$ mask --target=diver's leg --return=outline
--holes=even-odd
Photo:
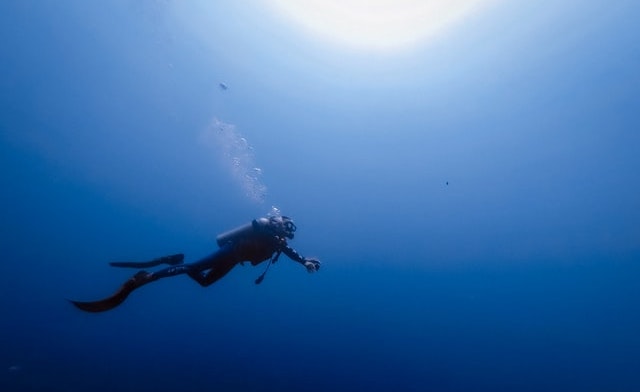
[[[189,274],[193,266],[190,264],[181,264],[183,265],[178,265],[165,268],[155,272],[148,273],[150,281],[153,281],[164,278],[184,274]]]
[[[183,264],[166,268],[156,272],[139,271],[132,277],[128,280],[111,296],[101,300],[84,302],[80,301],[70,301],[73,305],[82,310],[90,312],[103,312],[114,308],[123,303],[128,296],[136,289],[156,280],[181,274],[189,273],[191,266]]]
[[[189,265],[188,276],[204,287],[211,285],[229,272],[237,263],[237,261],[233,253],[233,249],[230,245],[219,250],[211,255],[204,258],[199,261]],[[202,272],[208,270],[208,272]]]
[[[95,301],[70,301],[73,305],[82,310],[89,312],[103,312],[114,308],[123,303],[128,296],[136,289],[151,282],[164,278],[182,274],[186,274],[203,286],[208,286],[223,276],[231,270],[236,263],[232,248],[226,247],[195,263],[178,265],[169,267],[156,272],[140,271],[128,280],[111,296],[101,300]],[[208,269],[211,270],[205,274],[201,272]]]
[[[227,274],[237,263],[233,260],[221,260],[220,262],[215,264],[208,272],[203,272],[200,270],[193,270],[187,274],[204,288],[214,283],[221,278]]]
[[[132,277],[128,280],[111,296],[101,300],[84,302],[80,301],[70,301],[73,305],[82,310],[90,312],[103,312],[114,308],[124,302],[127,297],[136,289],[156,280],[189,272],[190,265],[181,264],[169,267],[156,272],[139,271]],[[182,262],[182,258],[175,255],[174,260]]]

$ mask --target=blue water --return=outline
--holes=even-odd
[[[82,1],[8,1],[0,2],[0,252],[0,390],[5,391],[583,391],[640,391],[640,132],[640,44],[640,6],[635,1],[543,1],[530,5],[498,3],[436,38],[408,51],[386,54],[352,51],[310,38],[269,14],[262,2]],[[113,260],[142,260],[183,251],[191,262],[215,250],[215,235],[269,212],[273,205],[295,219],[299,231],[289,245],[324,264],[313,276],[284,257],[273,266],[260,286],[254,284],[264,267],[240,266],[206,289],[181,276],[156,282],[135,292],[120,308],[101,314],[81,313],[65,299],[93,300],[110,294],[132,273],[107,266]]]

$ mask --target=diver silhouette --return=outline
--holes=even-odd
[[[296,226],[290,218],[278,215],[255,219],[249,223],[219,235],[216,240],[219,248],[216,252],[193,263],[187,264],[183,263],[184,254],[177,254],[158,258],[145,262],[110,262],[111,267],[147,268],[165,264],[171,265],[166,268],[155,272],[139,271],[122,285],[115,294],[102,300],[85,302],[69,300],[71,303],[81,310],[89,312],[103,312],[114,308],[124,302],[131,292],[140,287],[156,280],[177,275],[186,274],[191,278],[204,287],[209,286],[224,276],[236,265],[248,261],[254,266],[264,261],[270,260],[264,271],[254,283],[261,283],[271,264],[277,261],[278,257],[283,253],[293,260],[305,266],[309,274],[318,271],[320,267],[320,261],[316,259],[303,257],[288,245],[286,239],[293,239]]]

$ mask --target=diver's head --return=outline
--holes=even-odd
[[[291,218],[284,216],[270,216],[269,219],[270,226],[276,235],[287,238],[292,239],[294,238],[294,232],[296,231],[296,227]]]

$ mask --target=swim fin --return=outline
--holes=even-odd
[[[137,268],[148,268],[157,266],[161,264],[174,265],[178,265],[183,263],[184,258],[184,254],[176,254],[157,258],[150,261],[142,262],[110,262],[109,264],[114,267]]]
[[[109,297],[98,301],[86,301],[88,302],[68,300],[79,309],[88,312],[102,312],[113,309],[125,301],[131,292],[145,284],[153,281],[152,274],[145,271],[140,271],[128,280],[120,287],[116,293]]]

